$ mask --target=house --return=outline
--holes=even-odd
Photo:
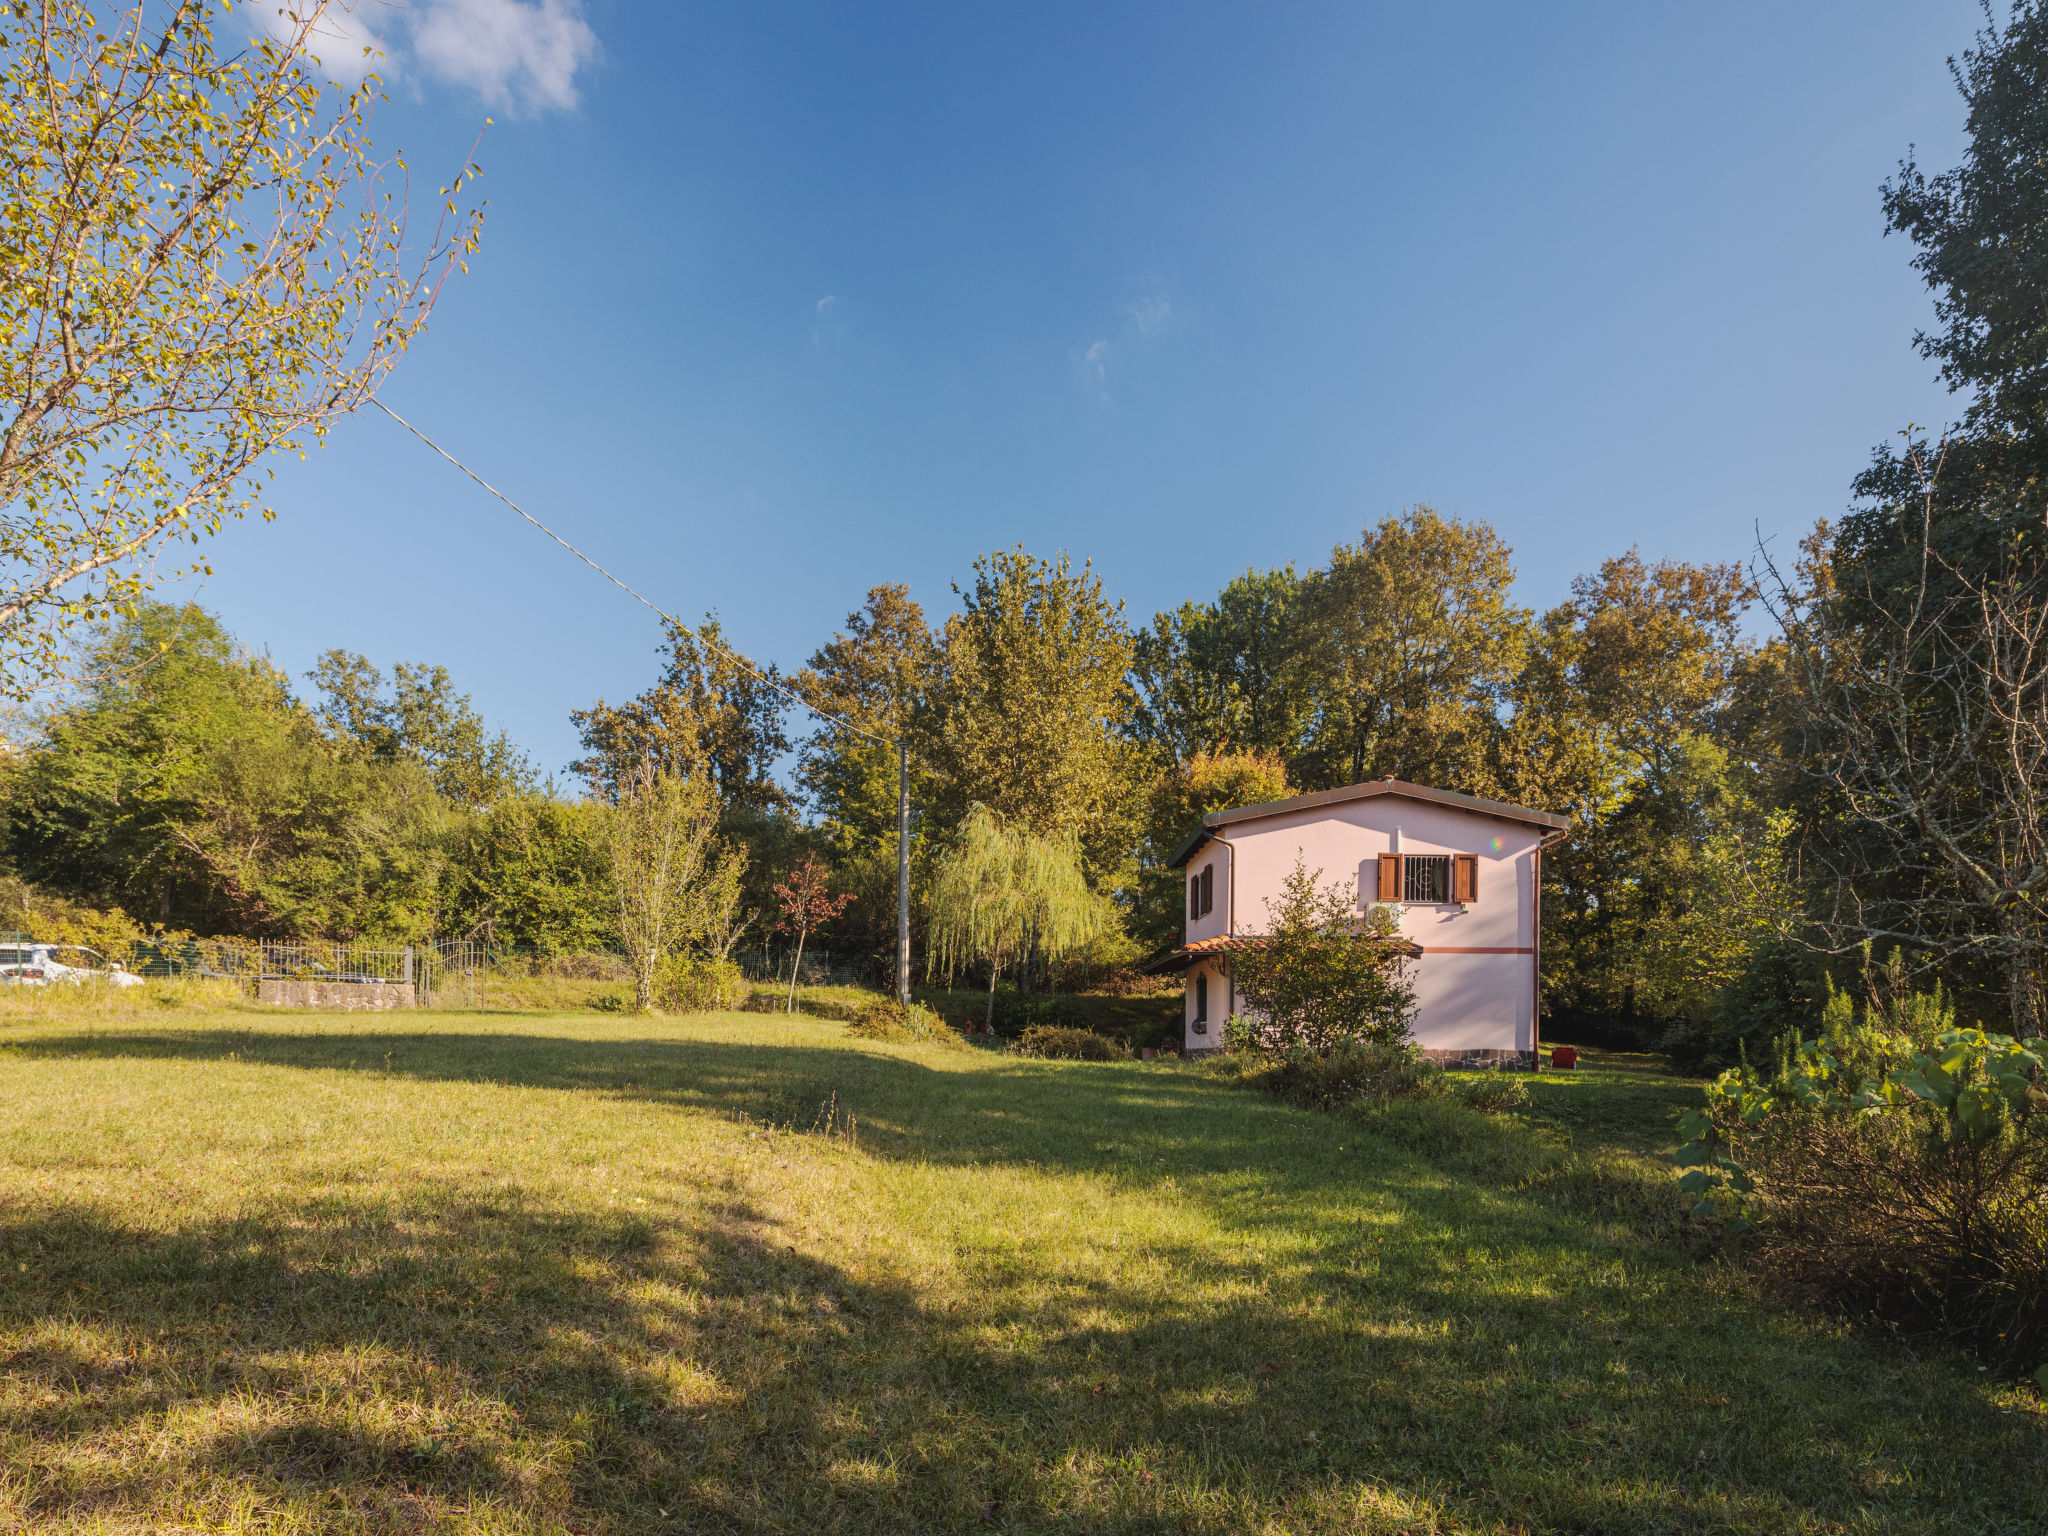
[[[1300,860],[1325,888],[1335,882],[1354,887],[1360,911],[1381,902],[1398,908],[1399,933],[1418,949],[1408,975],[1417,992],[1413,1034],[1422,1051],[1446,1065],[1536,1067],[1538,1055],[1539,900],[1542,850],[1569,830],[1569,818],[1388,778],[1210,814],[1186,837],[1170,862],[1188,872],[1185,942],[1153,968],[1184,971],[1184,1042],[1190,1053],[1220,1048],[1222,1023],[1237,1007],[1230,974],[1230,951],[1265,930],[1269,902],[1278,903],[1284,881]]]

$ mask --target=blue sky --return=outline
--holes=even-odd
[[[423,182],[457,167],[484,115],[485,245],[384,397],[479,471],[685,617],[713,609],[756,657],[799,664],[876,582],[903,580],[937,617],[979,553],[1011,544],[1090,557],[1138,622],[1253,565],[1314,564],[1364,525],[1418,501],[1493,524],[1516,549],[1521,600],[1545,606],[1611,553],[1732,560],[1840,511],[1871,446],[1908,423],[1956,413],[1910,341],[1931,310],[1900,238],[1884,239],[1877,190],[1911,142],[1936,167],[1956,156],[1962,113],[1943,61],[1969,41],[1979,14],[1968,0],[1721,4],[628,5],[570,0],[414,0],[411,10],[362,9],[390,53],[378,146],[404,149]],[[554,768],[576,755],[569,709],[638,692],[654,677],[658,625],[380,416],[365,412],[275,483],[276,522],[231,528],[198,597],[297,674],[328,646],[448,665],[481,710]]]

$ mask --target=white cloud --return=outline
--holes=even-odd
[[[1087,349],[1083,358],[1084,366],[1099,380],[1105,379],[1107,371],[1107,359],[1110,348],[1107,339],[1097,339]]]
[[[837,301],[836,296],[829,294],[820,298],[816,304],[816,312],[821,315],[826,313],[836,306]]]
[[[331,0],[322,10],[317,0],[256,0],[244,10],[262,35],[287,43],[298,35],[301,17],[313,17],[308,48],[328,78],[352,86],[371,70],[387,81],[404,72],[437,78],[472,90],[487,106],[516,110],[569,109],[579,101],[575,77],[597,56],[597,38],[582,15],[582,0],[420,0],[411,8],[380,5],[373,0]],[[365,17],[381,11],[411,44],[401,47],[397,31],[389,40],[370,26]]]
[[[576,74],[597,55],[597,38],[582,16],[580,0],[423,0],[410,25],[413,52],[425,70],[475,91],[487,104],[527,109],[570,108],[577,104]]]
[[[1139,332],[1148,335],[1162,328],[1171,318],[1171,304],[1163,293],[1154,292],[1127,305],[1126,311]]]

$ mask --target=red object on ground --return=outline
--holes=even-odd
[[[1550,1064],[1553,1069],[1566,1070],[1576,1069],[1577,1059],[1576,1049],[1568,1044],[1552,1047],[1550,1058]]]

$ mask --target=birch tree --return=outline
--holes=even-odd
[[[661,962],[702,937],[734,903],[737,878],[728,867],[739,854],[726,848],[716,834],[718,806],[714,788],[703,777],[687,778],[644,761],[624,775],[606,825],[620,939],[633,970],[636,1012],[652,1010]]]
[[[476,247],[480,215],[457,210],[472,164],[442,190],[439,221],[424,239],[410,227],[404,161],[376,161],[365,131],[378,80],[338,87],[318,57],[326,0],[302,0],[257,36],[219,0],[145,0],[95,17],[80,0],[5,0],[0,5],[0,691],[25,697],[60,673],[65,640],[74,625],[128,610],[159,581],[209,567],[176,552],[263,505],[267,459],[323,441],[337,419],[365,404],[424,326],[448,272]]]

